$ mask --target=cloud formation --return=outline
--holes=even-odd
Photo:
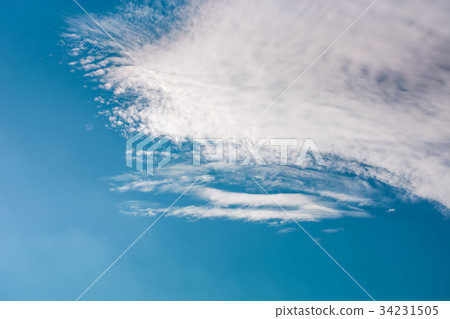
[[[157,176],[144,176],[138,173],[121,175],[110,179],[112,192],[137,192],[146,194],[146,200],[122,202],[118,207],[123,214],[150,216],[163,212],[167,208],[157,206],[159,193],[168,193],[181,194],[192,182],[192,176],[200,176],[199,181],[184,195],[191,200],[187,206],[178,205],[168,212],[167,215],[195,218],[227,218],[233,220],[239,220],[263,222],[290,222],[292,217],[299,221],[316,221],[345,217],[343,216],[366,218],[372,217],[364,210],[371,205],[370,196],[382,196],[364,180],[348,177],[334,177],[325,172],[309,171],[293,167],[272,167],[269,172],[266,167],[251,167],[243,168],[229,167],[225,165],[209,164],[197,167],[183,164],[169,166],[162,169]],[[264,194],[249,176],[258,180],[271,195]],[[288,213],[279,208],[280,204]]]
[[[450,3],[446,1],[425,2],[416,0],[380,1],[326,55],[252,127],[251,123],[340,35],[372,1],[340,2],[320,0],[240,1],[211,0],[188,3],[178,7],[172,3],[158,7],[147,4],[131,4],[95,18],[132,55],[132,60],[86,16],[71,18],[64,38],[74,59],[71,65],[82,69],[104,89],[109,92],[104,98],[111,106],[104,111],[112,126],[131,134],[137,130],[171,137],[175,141],[203,138],[313,138],[320,150],[328,158],[329,172],[319,172],[330,183],[340,184],[332,190],[322,190],[321,196],[340,201],[350,201],[362,197],[357,193],[344,193],[347,173],[365,179],[374,179],[446,207],[445,214],[450,206],[450,114],[449,103],[450,63],[448,58],[450,29],[446,27],[450,13]],[[221,205],[211,210],[180,208],[174,215],[230,216],[224,197],[243,201],[232,205],[247,207],[238,213],[251,221],[258,216],[274,216],[274,212],[253,207],[250,203],[267,201],[263,195],[229,194],[219,190],[205,189],[204,198]],[[291,193],[307,192],[311,183],[279,195],[298,208],[299,218],[308,218],[301,201],[306,198]],[[154,188],[154,181],[139,180],[122,185],[122,190]],[[154,77],[176,102],[169,98],[141,68]],[[320,210],[319,218],[324,217],[326,210]],[[299,186],[292,180],[285,185]]]

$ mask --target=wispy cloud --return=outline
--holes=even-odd
[[[287,181],[266,178],[264,182],[266,188],[273,194],[269,195],[262,193],[249,176],[263,177],[260,172],[266,170],[257,167],[244,169],[222,168],[218,171],[222,174],[217,174],[217,166],[206,165],[201,167],[195,167],[187,165],[175,165],[166,167],[159,175],[160,177],[149,176],[145,177],[140,174],[126,174],[110,179],[112,190],[120,192],[139,192],[148,194],[145,201],[134,201],[121,203],[120,211],[126,214],[147,216],[159,213],[163,210],[159,207],[158,194],[162,192],[169,192],[176,193],[183,189],[191,180],[191,176],[201,176],[199,180],[186,196],[191,199],[189,206],[183,207],[175,207],[166,215],[195,218],[224,218],[236,220],[267,222],[275,221],[282,222],[290,222],[290,217],[278,208],[278,204],[282,205],[293,217],[300,221],[318,221],[324,219],[334,219],[346,216],[353,217],[371,217],[365,210],[369,201],[365,198],[348,195],[355,191],[344,189],[344,183],[336,183],[336,178],[328,185],[316,183],[317,176],[321,175],[325,179],[327,174],[313,171],[300,183],[295,180],[296,173],[306,173],[298,168],[272,168],[273,173],[278,170],[278,177],[285,175]],[[352,186],[360,194],[373,194],[375,190],[366,188],[365,181],[360,181],[362,187]],[[355,201],[336,201],[336,197],[351,198]],[[347,194],[335,193],[337,187],[342,188]],[[227,185],[233,190],[225,189],[223,185]]]
[[[151,204],[145,201],[138,201],[135,200],[131,201],[127,201],[119,203],[118,206],[119,212],[122,214],[134,216],[152,216],[156,215],[156,214],[151,206]]]
[[[294,227],[286,227],[288,228],[283,228],[278,231],[279,234],[286,234],[297,231],[298,229]]]
[[[343,228],[337,228],[333,229],[323,229],[322,232],[325,233],[335,233],[340,232],[344,230]]]
[[[215,0],[189,3],[177,9],[172,5],[158,8],[147,5],[129,5],[114,12],[95,17],[132,55],[137,63],[151,73],[180,105],[172,103],[150,79],[109,39],[91,22],[84,17],[71,18],[64,40],[70,45],[75,67],[82,69],[102,87],[110,92],[109,99],[113,106],[104,112],[113,126],[128,132],[139,130],[170,136],[176,141],[197,137],[243,137],[247,138],[274,137],[311,137],[333,165],[330,172],[320,172],[320,177],[331,183],[346,183],[345,176],[339,176],[339,172],[347,172],[363,179],[372,178],[420,197],[435,201],[450,208],[450,117],[449,100],[450,66],[448,58],[450,31],[446,26],[450,15],[449,1],[381,1],[294,87],[252,128],[249,124],[369,5],[371,1],[339,2],[317,0],[291,1],[227,1]],[[345,192],[339,189],[317,191],[315,201],[319,207],[324,199],[357,206],[371,204],[371,198],[350,191],[350,187],[344,185]],[[202,209],[180,208],[177,215],[227,216],[233,218],[222,192],[204,189],[212,202],[219,203],[221,208]],[[259,195],[232,194],[236,205],[246,206],[238,213],[246,219],[256,218],[253,203],[267,200]],[[149,191],[155,188],[153,182],[136,180],[115,189]],[[298,208],[306,197],[283,193],[284,198]],[[193,116],[200,125],[196,125],[185,116],[180,107]],[[275,211],[258,209],[263,216],[276,216]],[[298,187],[291,178],[286,176],[285,185]],[[309,184],[299,187],[307,194]]]

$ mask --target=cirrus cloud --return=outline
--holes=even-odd
[[[343,183],[347,180],[335,174],[349,172],[363,179],[374,179],[417,196],[439,203],[448,210],[450,206],[450,115],[449,102],[450,64],[448,59],[450,30],[446,25],[449,18],[450,6],[449,1],[381,1],[355,26],[294,86],[254,125],[250,125],[323,51],[369,5],[371,1],[339,2],[322,0],[240,1],[193,1],[178,7],[171,3],[158,7],[147,4],[130,4],[94,18],[132,55],[132,60],[86,16],[70,18],[65,38],[73,58],[72,66],[83,70],[104,89],[109,92],[107,100],[112,106],[105,110],[111,125],[129,134],[140,131],[172,137],[175,142],[195,138],[243,138],[280,137],[313,138],[322,153],[328,157],[331,167],[326,179],[331,183]],[[267,200],[259,195],[227,194],[207,189],[212,201],[227,198],[246,198],[238,206],[251,207],[250,202]],[[336,201],[363,198],[368,204],[371,200],[357,193],[347,194],[339,189],[349,190],[342,185],[331,190],[323,190],[320,198],[328,196]],[[134,185],[122,185],[122,190],[154,186],[151,181],[134,181]],[[227,208],[197,213],[204,215],[229,216]],[[176,102],[167,96],[142,69],[158,81]],[[178,215],[195,215],[190,207],[177,210]],[[248,209],[240,215],[252,220],[257,212]],[[262,211],[260,216],[275,216],[269,211]],[[305,192],[309,186],[303,185],[297,192]]]

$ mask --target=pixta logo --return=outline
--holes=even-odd
[[[171,159],[171,146],[169,145],[164,149],[165,144],[169,143],[169,139],[165,137],[161,137],[149,136],[142,132],[141,132],[126,140],[126,165],[132,169],[135,161],[135,168],[139,171],[146,174],[154,175],[155,171],[155,167],[159,169],[166,165]]]

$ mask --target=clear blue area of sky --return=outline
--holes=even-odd
[[[117,203],[137,198],[132,194],[111,192],[105,178],[127,171],[124,159],[124,140],[118,133],[105,127],[106,119],[96,116],[98,110],[93,100],[98,94],[80,73],[71,73],[63,48],[57,45],[67,17],[82,13],[73,1],[22,1],[2,0],[0,4],[0,68],[1,72],[0,159],[0,300],[74,300],[154,219],[118,214]],[[171,217],[162,219],[85,296],[84,300],[368,300],[367,296],[300,230],[280,235],[278,229],[264,224],[219,220],[192,221]],[[395,201],[395,213],[373,209],[373,218],[346,218],[303,224],[315,238],[378,300],[450,300],[450,223],[431,205],[424,202],[408,203]],[[115,3],[111,1],[83,1],[85,8],[92,12],[111,10]],[[154,196],[169,206],[177,195],[157,195],[149,193],[140,196],[151,201]],[[322,233],[326,228],[344,228],[338,233]],[[184,197],[179,204],[194,204]],[[93,130],[86,130],[85,124],[92,124]]]

